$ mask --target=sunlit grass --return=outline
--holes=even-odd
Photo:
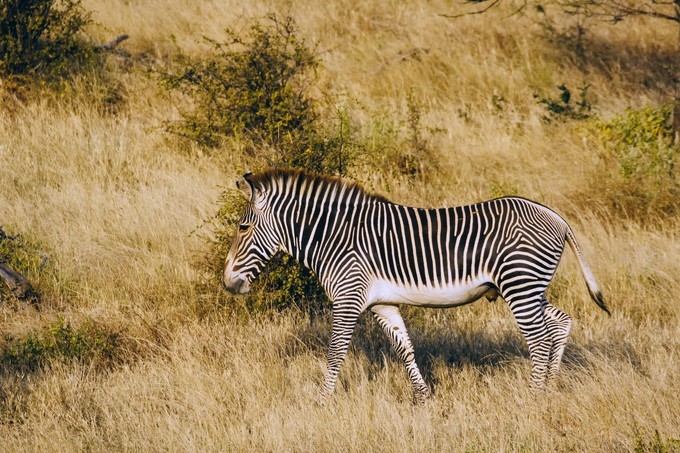
[[[673,49],[677,30],[654,22],[632,22],[616,27],[590,22],[585,62],[579,62],[555,41],[546,40],[536,15],[505,17],[510,10],[451,21],[438,15],[457,7],[449,2],[269,2],[253,6],[246,2],[110,2],[84,1],[98,25],[90,30],[97,42],[125,32],[131,61],[110,61],[119,86],[94,86],[83,78],[68,100],[55,95],[8,101],[0,111],[0,223],[39,241],[51,273],[37,278],[43,299],[40,309],[0,306],[0,348],[63,320],[75,329],[89,322],[122,341],[110,343],[115,360],[100,367],[97,361],[51,357],[30,370],[6,367],[0,376],[0,450],[325,450],[586,451],[679,448],[680,392],[680,261],[679,218],[658,214],[642,222],[610,209],[597,191],[599,156],[572,121],[545,123],[545,110],[533,96],[555,96],[561,83],[574,90],[588,82],[596,114],[609,119],[626,108],[666,103],[670,82],[657,69]],[[552,302],[574,316],[571,340],[566,349],[562,374],[545,394],[528,391],[530,362],[512,315],[502,300],[443,311],[410,309],[405,316],[433,401],[413,407],[407,375],[369,315],[362,317],[335,395],[325,407],[317,404],[330,328],[330,314],[312,319],[294,312],[248,316],[216,300],[213,290],[197,286],[201,276],[196,265],[207,252],[205,221],[218,210],[217,197],[249,164],[238,142],[207,153],[162,132],[162,122],[176,117],[179,100],[163,95],[147,69],[167,62],[179,48],[193,56],[203,53],[202,35],[218,38],[222,28],[242,26],[271,10],[290,13],[322,58],[316,96],[343,101],[365,140],[379,139],[368,125],[406,119],[408,92],[414,93],[422,107],[422,125],[439,168],[420,180],[366,173],[355,176],[393,201],[412,205],[438,206],[468,203],[510,192],[550,205],[568,219],[603,290],[612,318],[592,304],[573,258],[568,250],[548,294]],[[102,107],[110,88],[123,97],[113,111]]]

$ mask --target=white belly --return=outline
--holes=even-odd
[[[429,287],[423,286],[409,286],[401,285],[385,280],[376,280],[370,287],[368,293],[368,304],[372,305],[381,303],[394,304],[404,304],[418,306],[441,307],[450,307],[464,304],[475,301],[489,290],[489,278],[479,278],[449,285]]]

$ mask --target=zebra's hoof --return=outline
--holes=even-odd
[[[414,392],[413,401],[414,405],[422,405],[426,403],[431,397],[431,393],[428,388],[427,390],[423,390]]]

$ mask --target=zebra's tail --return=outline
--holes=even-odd
[[[593,301],[603,310],[609,315],[612,316],[608,308],[605,304],[603,297],[593,273],[584,258],[577,243],[573,232],[569,226],[567,225],[566,237],[568,242],[578,261],[587,286],[588,290]]]

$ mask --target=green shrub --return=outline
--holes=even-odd
[[[330,308],[330,303],[314,272],[284,253],[279,251],[271,260],[253,287],[252,293],[246,300],[249,308],[282,310],[290,307],[294,307],[311,315],[322,313]]]
[[[680,439],[669,438],[664,440],[657,429],[652,430],[641,426],[635,421],[633,424],[633,435],[635,440],[635,444],[633,449],[634,453],[643,453],[652,452],[657,453],[676,452],[680,450]]]
[[[677,145],[672,144],[673,132],[669,122],[673,106],[669,104],[656,108],[646,107],[639,110],[630,108],[609,120],[594,119],[589,126],[589,130],[595,137],[601,150],[602,163],[605,170],[600,172],[607,176],[607,192],[610,199],[615,206],[630,215],[641,216],[656,212],[673,213],[677,211],[680,194],[680,186],[677,175],[676,163],[679,153]]]
[[[20,79],[26,77],[58,78],[64,76],[77,65],[85,62],[94,55],[92,47],[83,44],[82,30],[90,21],[90,15],[83,10],[80,0],[4,0],[0,6],[0,77]]]
[[[547,114],[543,116],[543,120],[548,123],[557,120],[571,119],[580,120],[589,119],[592,115],[592,104],[588,94],[589,84],[579,88],[579,101],[574,102],[571,91],[566,85],[559,85],[560,94],[558,98],[542,97],[535,93],[534,97],[538,103],[545,107]]]
[[[368,128],[362,135],[353,138],[354,150],[353,155],[355,160],[360,161],[364,166],[364,173],[368,172],[389,178],[406,179],[410,182],[417,180],[421,181],[440,169],[438,155],[430,141],[435,134],[443,130],[438,128],[427,128],[422,125],[423,104],[417,97],[413,89],[407,92],[404,112],[394,112],[382,110],[372,113]]]
[[[77,328],[60,318],[42,329],[20,338],[6,336],[0,354],[0,368],[5,372],[33,372],[55,361],[69,362],[70,361],[111,363],[117,359],[117,348],[120,342],[120,336],[88,319]]]
[[[403,117],[394,112],[384,111],[374,112],[362,131],[358,123],[352,120],[349,107],[345,105],[336,108],[330,113],[331,119],[323,122],[320,114],[314,124],[318,135],[326,138],[322,147],[313,149],[327,149],[336,150],[321,168],[324,173],[344,172],[357,169],[384,177],[386,185],[383,189],[389,190],[387,183],[392,178],[420,179],[437,170],[436,154],[429,141],[434,130],[424,128],[421,122],[422,107],[411,91],[406,100],[406,110]],[[314,273],[284,254],[277,254],[252,286],[249,294],[241,299],[243,308],[259,311],[295,307],[311,314],[323,312],[330,304]],[[210,254],[202,265],[207,278],[203,283],[208,285],[204,290],[218,287],[227,254],[231,245],[245,201],[243,194],[235,188],[225,190],[219,200],[220,208],[210,222],[215,235],[209,241]]]
[[[421,175],[426,167],[431,171],[431,165],[427,165],[427,157],[432,155],[431,148],[423,132],[421,120],[422,116],[422,105],[417,98],[413,90],[409,90],[406,100],[407,106],[407,119],[408,141],[408,152],[400,154],[397,167],[402,175],[413,177]],[[436,164],[434,161],[429,164]]]
[[[642,178],[649,178],[657,184],[662,184],[673,176],[675,152],[671,144],[672,130],[670,125],[671,105],[667,104],[658,109],[647,107],[640,110],[629,108],[622,114],[616,116],[608,121],[598,120],[593,123],[600,135],[603,144],[608,154],[616,159],[621,176],[627,181],[631,181]]]
[[[274,14],[269,14],[264,21],[254,23],[245,34],[240,34],[230,29],[225,30],[228,39],[223,42],[205,38],[212,50],[206,58],[196,59],[180,54],[174,68],[166,72],[158,72],[164,88],[186,94],[194,103],[193,110],[182,113],[182,120],[165,124],[168,131],[187,138],[206,148],[217,148],[227,139],[246,141],[257,154],[264,158],[266,164],[305,168],[319,172],[342,173],[342,169],[334,155],[334,148],[317,124],[318,115],[316,105],[310,93],[314,73],[319,63],[314,53],[299,36],[298,29],[291,17],[280,18]]]

